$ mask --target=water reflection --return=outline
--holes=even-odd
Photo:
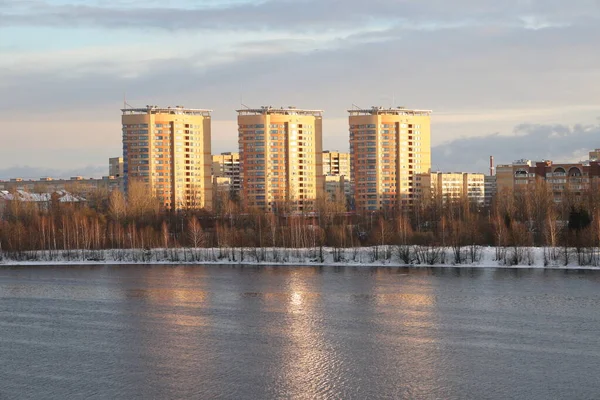
[[[285,319],[285,340],[281,349],[281,362],[278,367],[280,371],[277,376],[277,397],[288,397],[292,394],[306,399],[319,398],[331,395],[336,386],[336,378],[343,376],[339,370],[335,349],[325,340],[323,327],[324,317],[319,305],[322,282],[321,270],[317,268],[307,268],[288,273],[284,287],[285,297],[283,306],[286,314]]]
[[[600,351],[596,351],[600,324],[600,274],[539,270],[503,270],[379,268],[341,267],[330,268],[248,267],[162,267],[116,266],[101,268],[37,268],[0,271],[0,360],[0,393],[7,398],[224,398],[247,399],[286,398],[441,398],[445,399],[480,398],[596,398],[600,390],[596,377],[600,370]]]
[[[213,368],[213,360],[216,356],[215,349],[206,338],[210,336],[215,324],[209,313],[200,311],[211,308],[211,294],[203,288],[211,285],[207,281],[211,275],[197,274],[192,268],[167,268],[150,268],[136,281],[133,288],[129,280],[124,280],[126,296],[132,301],[143,305],[142,311],[135,314],[132,322],[142,334],[137,343],[138,354],[143,354],[141,369],[144,383],[152,392],[168,396],[174,392],[192,399],[196,386],[194,375],[199,367],[203,375],[210,376],[219,374]],[[200,359],[197,354],[203,354]]]
[[[396,381],[386,382],[389,391],[397,398],[435,398],[440,388],[436,384],[440,368],[442,364],[441,355],[436,348],[439,339],[435,308],[437,303],[431,281],[425,277],[433,271],[423,271],[416,273],[425,279],[405,279],[389,281],[389,272],[384,269],[377,274],[377,285],[373,288],[376,299],[377,312],[374,320],[376,335],[378,343],[386,343],[385,347],[377,346],[381,359],[385,361],[382,367],[396,372]],[[410,365],[410,369],[406,370],[405,365]]]

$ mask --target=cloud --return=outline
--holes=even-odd
[[[249,105],[295,106],[325,109],[325,146],[347,150],[347,110],[354,102],[362,107],[395,105],[433,109],[433,143],[499,132],[501,137],[514,135],[513,127],[524,121],[542,124],[594,123],[600,109],[600,54],[597,50],[600,33],[600,2],[596,0],[508,0],[500,2],[489,0],[294,0],[197,0],[146,1],[124,0],[0,0],[0,118],[3,122],[0,165],[49,165],[58,169],[87,162],[103,165],[108,157],[120,151],[120,111],[125,93],[130,105],[178,105],[213,109],[213,148],[215,152],[237,149],[235,119],[240,100]],[[464,157],[456,152],[452,154],[458,166]],[[450,168],[450,158],[445,159],[444,169]]]
[[[287,0],[252,1],[215,3],[185,1],[173,2],[169,5],[157,2],[130,2],[108,1],[84,4],[74,1],[57,4],[52,2],[13,0],[0,3],[1,20],[4,26],[18,25],[41,26],[96,26],[112,28],[161,29],[171,30],[186,29],[284,29],[319,30],[353,26],[381,21],[391,21],[418,28],[433,28],[440,23],[515,24],[534,29],[568,23],[574,20],[598,16],[599,3],[595,0],[582,0],[570,2],[566,8],[563,0],[507,0],[500,2],[489,0],[431,0],[427,1],[405,0]]]
[[[141,99],[154,92],[166,98],[180,96],[185,100],[206,94],[210,99],[208,107],[217,109],[235,87],[234,101],[238,99],[241,90],[249,93],[260,101],[295,101],[303,94],[302,103],[308,103],[325,98],[336,99],[334,107],[330,101],[320,106],[329,111],[339,108],[341,112],[353,102],[379,104],[386,95],[390,100],[393,95],[407,106],[430,108],[443,112],[468,106],[514,108],[533,103],[537,107],[579,104],[596,103],[600,73],[596,67],[600,62],[600,54],[596,50],[600,28],[596,27],[536,31],[524,36],[519,30],[483,35],[478,29],[462,28],[449,31],[393,36],[382,42],[365,43],[351,39],[332,39],[321,49],[285,47],[279,41],[275,52],[273,42],[265,41],[262,46],[253,41],[249,49],[243,41],[228,51],[196,52],[191,48],[187,54],[158,59],[140,55],[138,59],[119,57],[122,52],[105,52],[103,58],[94,57],[88,61],[57,55],[61,64],[49,65],[46,57],[33,57],[9,70],[3,70],[5,92],[12,95],[0,96],[1,109],[9,110],[24,106],[18,100],[23,95],[30,106],[42,103],[54,108],[71,101],[82,106],[106,101],[108,89],[113,89],[109,96],[120,97],[126,91]],[[59,95],[61,102],[47,101]],[[95,49],[87,49],[87,53],[93,54]]]
[[[577,125],[573,126],[559,125],[522,124],[514,128],[514,135],[510,136],[495,134],[484,136],[457,139],[432,148],[432,169],[444,171],[487,172],[489,168],[489,156],[494,156],[496,164],[509,164],[516,160],[523,159],[529,159],[533,161],[550,160],[557,162],[575,162],[587,159],[589,150],[600,147],[600,125]]]

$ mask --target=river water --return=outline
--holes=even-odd
[[[161,266],[1,267],[0,271],[0,399],[483,399],[599,399],[600,389],[600,272],[493,269],[431,269],[324,267]]]

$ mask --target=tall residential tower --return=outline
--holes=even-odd
[[[124,175],[126,189],[135,181],[146,183],[151,191],[165,208],[175,209],[192,208],[212,208],[211,153],[211,110],[191,109],[178,106],[163,108],[148,105],[146,108],[127,108],[122,110]]]
[[[351,169],[356,210],[372,210],[389,209],[400,206],[413,206],[415,197],[415,175],[429,172],[431,167],[430,124],[431,110],[414,110],[403,108],[391,108],[373,107],[369,109],[349,109]]]
[[[246,109],[238,110],[240,165],[242,180],[242,198],[248,207],[270,211],[283,210],[297,212],[311,211],[315,209],[317,199],[321,198],[323,191],[322,143],[322,111],[298,109],[293,107],[283,108],[262,107],[257,109]]]

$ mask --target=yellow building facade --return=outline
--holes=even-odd
[[[443,204],[460,200],[465,199],[474,204],[481,206],[485,205],[485,175],[478,173],[468,173],[456,172],[452,173],[432,172],[431,173],[419,174],[415,175],[415,183],[416,199],[422,201],[432,199],[440,200]]]
[[[227,185],[227,191],[239,192],[241,188],[240,161],[239,153],[231,152],[225,152],[220,154],[216,154],[212,156],[212,172],[213,178],[219,178],[220,185],[221,184]]]
[[[431,167],[431,145],[430,110],[412,110],[404,108],[390,108],[374,107],[370,109],[349,109],[351,169],[353,191],[356,210],[362,211],[372,211],[397,207],[413,206],[415,199],[415,175],[429,172]]]
[[[122,110],[123,148],[123,166],[126,189],[133,181],[144,182],[164,207],[170,209],[199,208],[212,209],[213,199],[211,173],[212,160],[211,153],[211,111],[203,109],[191,109],[178,106],[163,108],[148,105],[146,108],[128,108]]]
[[[351,180],[350,167],[350,154],[342,152],[334,151],[323,151],[323,174],[327,176],[344,176],[347,180]]]
[[[322,158],[322,111],[300,109],[292,107],[284,108],[261,107],[257,109],[248,109],[238,110],[238,122],[240,165],[242,180],[242,198],[246,206],[269,211],[284,210],[294,212],[315,211],[317,202],[323,194],[324,184]]]

